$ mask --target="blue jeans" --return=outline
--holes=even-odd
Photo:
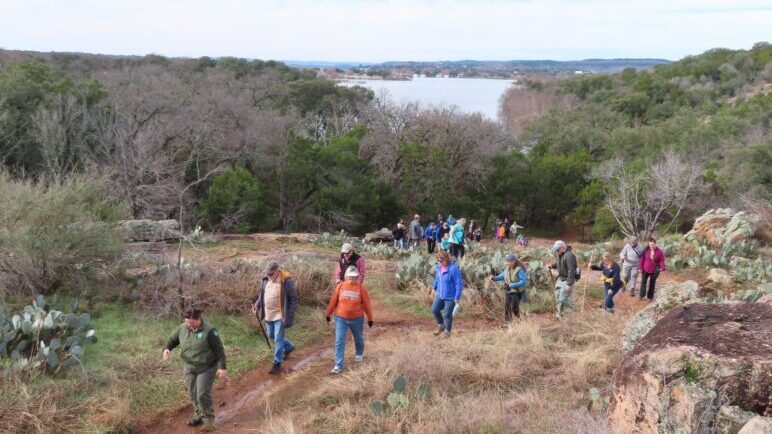
[[[613,297],[618,293],[621,287],[614,289],[608,283],[605,287],[605,298],[604,305],[606,309],[613,309],[614,307]]]
[[[335,365],[342,368],[344,365],[344,357],[347,331],[351,330],[354,339],[355,347],[355,354],[359,356],[363,355],[364,351],[364,316],[352,320],[339,317],[336,316],[335,331]]]
[[[294,349],[294,345],[289,340],[285,338],[285,328],[282,320],[278,320],[274,321],[266,321],[268,336],[274,340],[274,362],[279,364],[283,362],[285,352]]]
[[[452,313],[455,306],[455,301],[452,299],[441,299],[438,295],[433,302],[432,311],[438,325],[443,326],[446,332],[450,332],[452,328],[452,324],[453,320]]]

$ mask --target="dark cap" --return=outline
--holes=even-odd
[[[183,318],[186,319],[192,319],[196,320],[200,319],[202,311],[198,308],[190,307],[191,308],[187,308],[183,314]]]

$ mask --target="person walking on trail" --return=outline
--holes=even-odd
[[[507,217],[505,217],[503,222],[505,229],[505,237],[508,241],[510,238],[510,229],[509,218]]]
[[[464,226],[466,222],[464,218],[460,218],[456,223],[456,224],[451,227],[449,240],[450,242],[450,252],[452,256],[456,259],[462,258],[465,254],[464,240],[465,236],[464,231]]]
[[[446,252],[450,252],[450,246],[451,248],[450,239],[450,234],[446,232],[440,244],[440,250]]]
[[[280,374],[283,360],[296,348],[286,337],[286,329],[292,327],[298,306],[298,295],[294,281],[289,273],[280,269],[277,262],[271,261],[266,269],[257,300],[253,304],[253,312],[257,314],[259,321],[265,320],[269,337],[274,340],[274,362],[268,373],[274,375]]]
[[[331,320],[331,314],[335,313],[335,365],[330,373],[337,374],[342,372],[344,365],[345,346],[347,331],[351,330],[355,345],[355,356],[354,361],[357,363],[362,362],[364,354],[364,318],[366,314],[368,321],[368,327],[373,327],[373,316],[368,292],[359,280],[359,272],[356,267],[350,266],[345,273],[346,280],[337,285],[328,304],[326,312],[326,319],[329,324]]]
[[[420,250],[421,240],[424,236],[423,232],[423,228],[420,222],[420,215],[416,214],[413,219],[410,225],[409,232],[410,243],[410,247],[414,248],[416,251]]]
[[[505,257],[506,267],[498,276],[491,276],[491,281],[496,282],[504,281],[505,285],[504,289],[505,293],[505,297],[504,314],[506,326],[510,326],[515,318],[520,318],[520,311],[519,306],[521,301],[525,301],[526,287],[528,281],[524,264],[514,254],[510,254]]]
[[[424,237],[426,240],[427,250],[430,255],[434,254],[437,241],[436,240],[436,235],[437,227],[434,222],[430,222],[427,226],[424,231]]]
[[[660,273],[666,270],[666,265],[664,253],[657,245],[655,238],[649,238],[648,245],[643,252],[640,261],[640,268],[642,272],[642,279],[640,293],[640,299],[648,298],[649,302],[653,301],[656,281]]]
[[[439,244],[444,238],[444,236],[450,232],[450,225],[446,222],[445,222],[438,226],[437,230],[437,234],[436,238]]]
[[[644,249],[636,236],[630,236],[627,244],[625,245],[620,253],[620,260],[622,263],[622,279],[626,286],[626,289],[630,296],[634,297],[636,293],[635,289],[640,268],[640,263]]]
[[[557,240],[550,249],[558,255],[558,262],[550,267],[558,269],[558,278],[555,286],[556,308],[556,316],[559,320],[567,309],[573,309],[573,304],[571,297],[577,278],[577,261],[575,256],[570,247],[562,240]]]
[[[620,268],[618,264],[614,260],[610,252],[606,251],[602,255],[600,263],[596,265],[594,264],[590,267],[594,270],[598,270],[602,272],[601,280],[604,285],[605,295],[604,304],[604,308],[607,312],[614,313],[614,305],[613,298],[619,291],[623,285]]]
[[[509,227],[509,231],[511,235],[513,238],[517,238],[518,235],[517,234],[518,229],[523,229],[524,227],[517,224],[517,222],[513,222],[511,226]]]
[[[344,272],[351,266],[355,266],[359,272],[358,282],[363,284],[366,272],[365,260],[354,251],[352,244],[348,243],[344,243],[341,249],[341,253],[338,262],[336,272],[336,284],[342,282],[344,279]]]
[[[397,225],[395,230],[393,232],[394,244],[394,248],[401,250],[405,250],[405,228],[404,224],[400,221]]]
[[[190,427],[204,425],[203,431],[214,431],[214,411],[212,395],[212,388],[215,376],[226,381],[227,375],[226,358],[223,345],[217,329],[202,318],[201,310],[193,308],[188,308],[183,315],[184,322],[176,328],[163,349],[163,360],[168,362],[172,350],[179,346],[181,351],[181,358],[184,363],[184,374],[189,396],[195,410],[194,415],[187,423]]]
[[[476,242],[480,242],[482,237],[482,229],[479,227],[477,227],[473,232],[473,238]]]
[[[504,223],[501,223],[497,231],[496,237],[497,239],[500,244],[504,243],[504,241],[506,237],[506,232]]]
[[[437,328],[433,335],[447,338],[451,335],[454,309],[459,302],[462,294],[463,286],[463,282],[460,270],[456,264],[452,261],[449,252],[442,251],[438,253],[436,258],[438,263],[436,268],[434,284],[430,292],[434,291],[434,299],[432,307],[432,312],[435,318],[437,324]]]

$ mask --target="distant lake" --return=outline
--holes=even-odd
[[[355,80],[338,83],[345,86],[358,85],[369,88],[378,93],[381,89],[385,89],[396,103],[418,101],[422,106],[433,105],[455,105],[465,112],[479,112],[493,120],[498,119],[499,99],[509,87],[514,85],[513,80],[495,79],[457,78],[438,78],[416,77],[409,81],[385,80]]]

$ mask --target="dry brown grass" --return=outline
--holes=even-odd
[[[332,432],[491,433],[600,433],[611,432],[600,404],[590,411],[589,387],[598,387],[604,397],[609,395],[611,373],[622,355],[620,341],[625,319],[589,311],[548,327],[524,320],[509,330],[474,331],[458,333],[448,340],[439,340],[426,331],[407,331],[383,337],[367,348],[366,363],[324,383],[322,387],[307,396],[286,414],[275,415],[269,422],[269,432]],[[377,417],[369,410],[372,400],[385,400],[391,391],[394,379],[401,375],[408,380],[407,393],[411,401],[410,405]],[[421,400],[416,393],[420,383],[430,384],[432,392],[428,398]]]

